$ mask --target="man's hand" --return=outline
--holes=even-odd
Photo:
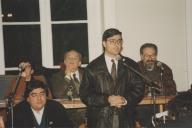
[[[30,63],[28,62],[20,62],[23,63],[24,67],[23,66],[24,70],[21,75],[23,75],[21,76],[26,78],[26,81],[30,81],[31,77],[32,73],[33,75],[34,70],[32,68]]]
[[[72,67],[69,63],[67,66],[66,64],[65,74],[70,77],[73,72],[75,72],[74,67],[73,69],[73,65]]]
[[[121,96],[117,95],[119,96],[112,95],[108,97],[108,101],[110,104],[110,106],[114,106],[119,108],[127,104],[127,102],[125,98]]]

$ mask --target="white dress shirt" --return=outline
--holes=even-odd
[[[70,76],[66,75],[65,74],[65,78],[69,79],[69,80],[73,79],[73,74],[76,74],[77,79],[80,81],[79,71],[77,69],[77,71],[70,74]]]
[[[113,59],[116,65],[116,69],[119,69],[117,68],[118,66],[118,60],[117,62],[116,58],[112,58],[106,55],[105,56],[105,61],[109,72],[111,75],[112,62],[111,60]]]
[[[44,110],[44,106],[39,112],[36,111],[32,108],[31,108],[36,120],[39,125],[41,124],[43,114]]]

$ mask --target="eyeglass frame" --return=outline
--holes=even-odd
[[[117,39],[119,40],[112,39],[108,39],[105,41],[109,42],[110,45],[120,45],[118,46],[122,45],[123,41],[123,39]]]

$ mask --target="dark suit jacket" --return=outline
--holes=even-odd
[[[127,105],[122,107],[118,109],[118,112],[120,124],[120,128],[128,128],[126,127],[133,128],[134,126],[134,110],[136,106],[142,98],[144,94],[144,84],[140,77],[125,67],[122,63],[118,63],[117,83],[115,87],[113,87],[113,83],[111,75],[108,70],[105,61],[104,55],[101,55],[93,61],[86,67],[81,84],[80,89],[80,97],[83,102],[87,105],[88,127],[91,128],[111,128],[112,119],[114,107],[111,107],[108,101],[108,96],[113,95],[119,95],[125,97],[127,101]],[[136,69],[140,69],[139,68],[136,62],[135,62],[129,58],[124,57],[125,59],[125,63]]]
[[[46,121],[46,128],[71,128],[73,127],[71,122],[68,118],[66,112],[66,111],[63,106],[59,103],[55,101],[51,100],[47,100],[47,102],[45,106],[44,112]],[[24,100],[15,106],[13,110],[13,124],[14,128],[34,128],[36,123],[36,120],[34,115],[28,102]],[[8,117],[7,124],[7,128],[11,127],[11,119],[9,115]]]
[[[54,98],[64,99],[68,99],[70,97],[67,94],[70,88],[71,90],[72,88],[72,98],[79,98],[79,88],[78,86],[78,91],[77,88],[77,84],[76,86],[73,80],[68,80],[70,79],[65,78],[65,74],[63,70],[60,71],[52,76],[51,83],[51,87]],[[67,115],[68,113],[70,119],[72,120],[75,127],[80,127],[78,126],[85,122],[85,109],[68,109],[67,111]],[[82,79],[83,69],[81,68],[79,68],[79,74],[80,82]]]
[[[53,96],[58,99],[59,98],[63,98],[68,99],[68,98],[67,94],[70,88],[72,87],[73,98],[79,98],[79,94],[78,94],[73,80],[68,80],[70,79],[65,78],[65,74],[63,70],[60,71],[52,76],[51,81],[51,88]],[[79,68],[79,74],[80,76],[79,77],[81,82],[83,71],[83,69]]]

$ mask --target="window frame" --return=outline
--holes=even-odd
[[[87,23],[88,27],[88,41],[89,51],[88,49],[89,57],[89,61],[93,60],[96,57],[101,53],[102,53],[102,47],[101,43],[102,27],[103,27],[102,20],[102,3],[103,5],[102,0],[94,1],[96,0],[87,0],[87,20],[71,21],[51,21],[51,11],[50,4],[50,0],[39,0],[40,18],[40,22],[2,22],[2,17],[0,20],[0,57],[2,61],[0,61],[0,74],[5,74],[5,71],[9,71],[18,70],[18,67],[14,67],[8,68],[5,67],[4,49],[3,36],[3,25],[21,25],[26,24],[24,25],[35,24],[40,24],[41,32],[41,38],[42,64],[44,67],[51,68],[59,68],[59,66],[54,66],[53,63],[53,55],[52,34],[52,30],[51,25],[54,24],[60,23],[64,24],[73,23]],[[0,8],[0,14],[2,14],[2,10]],[[47,51],[49,51],[49,55],[47,55]],[[93,52],[97,50],[97,53]],[[97,44],[99,43],[100,45]],[[82,65],[85,66],[87,65]]]

